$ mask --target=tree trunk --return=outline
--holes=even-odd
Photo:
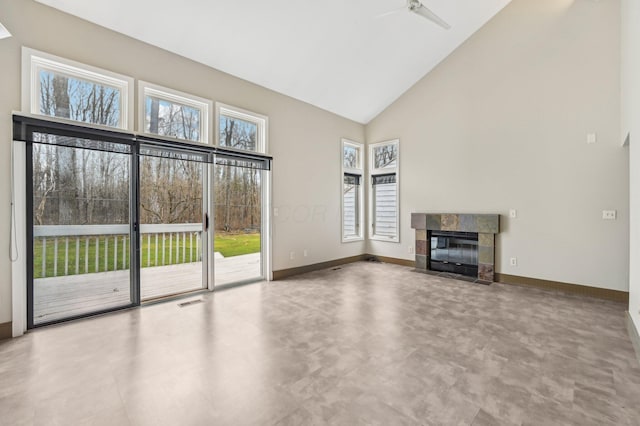
[[[56,176],[57,177],[58,213],[58,224],[71,224],[75,202],[73,195],[75,191],[74,173],[75,165],[75,151],[71,148],[56,147],[58,156]],[[63,76],[55,75],[53,81],[54,116],[64,118],[70,118],[70,102],[68,90],[68,78]]]
[[[53,79],[53,87],[54,109],[54,113],[56,117],[67,118],[71,118],[70,107],[70,103],[68,89],[68,78],[63,76],[55,75]]]
[[[150,121],[149,133],[158,134],[159,124],[159,100],[155,98],[151,97]]]

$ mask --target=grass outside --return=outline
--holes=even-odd
[[[55,242],[53,238],[46,238],[46,259],[43,274],[43,254],[44,240],[39,238],[34,241],[34,278],[51,277],[128,269],[130,244],[128,236],[122,236],[74,237],[61,237],[57,239],[57,257],[55,250]],[[147,267],[186,263],[200,261],[202,246],[195,233],[166,234],[163,251],[162,235],[151,235],[149,239],[146,234],[141,237],[141,252],[142,268]],[[260,233],[246,234],[216,234],[214,241],[214,250],[221,253],[224,257],[229,257],[260,252]],[[98,253],[98,261],[96,264],[96,249]]]
[[[225,257],[229,257],[260,252],[261,248],[261,241],[259,233],[253,233],[251,234],[216,234],[214,241],[214,250],[221,253]]]

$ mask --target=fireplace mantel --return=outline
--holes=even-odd
[[[416,247],[415,254],[417,271],[424,272],[428,270],[430,250],[430,242],[427,237],[428,231],[450,231],[478,233],[478,281],[489,283],[494,281],[495,263],[495,234],[499,233],[500,214],[472,214],[438,213],[411,213],[411,225],[416,233]]]

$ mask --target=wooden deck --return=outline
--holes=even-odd
[[[68,317],[124,306],[130,304],[130,270],[105,272],[39,279],[34,279],[34,323],[38,324]],[[169,295],[178,294],[204,288],[201,262],[146,268],[141,269],[141,291],[143,300]],[[260,253],[225,258],[215,255],[215,285],[223,285],[259,277],[260,273]]]

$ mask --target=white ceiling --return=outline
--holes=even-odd
[[[367,123],[425,75],[512,0],[422,0],[424,4],[450,24],[453,28],[446,31],[422,17],[405,10],[383,17],[377,16],[404,5],[404,0],[84,0],[36,0],[42,3],[143,41],[165,49],[361,123]]]

